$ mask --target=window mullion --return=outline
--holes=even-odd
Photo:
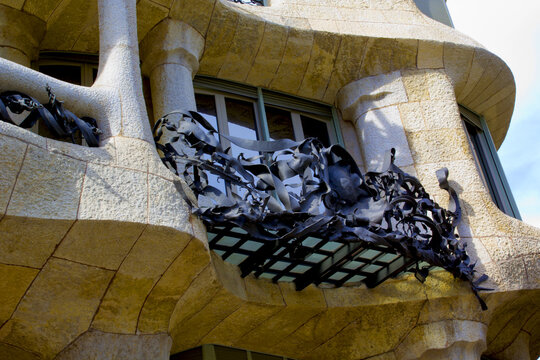
[[[269,130],[264,103],[262,90],[259,86],[257,89],[257,102],[256,100],[257,111],[258,119],[257,117],[258,122],[257,126],[260,130],[260,135],[262,136],[262,140],[266,141],[270,140],[270,135]]]
[[[295,140],[297,141],[301,141],[305,139],[305,138],[302,126],[300,114],[293,112],[291,112],[291,118],[293,126],[293,130],[295,135]]]
[[[331,108],[332,114],[332,121],[333,131],[329,131],[330,137],[331,135],[331,140],[342,146],[346,146],[345,145],[342,135],[341,128],[338,115],[335,107],[334,106]]]

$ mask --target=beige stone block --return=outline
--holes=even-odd
[[[169,320],[174,309],[179,299],[186,291],[194,280],[210,262],[209,254],[203,244],[194,238],[186,247],[174,262],[170,266],[153,288],[144,304],[140,317],[138,325],[138,331],[145,333],[152,333],[168,331]]]
[[[0,292],[0,326],[6,322],[11,316],[17,305],[40,270],[25,267],[10,265],[0,264],[0,277],[2,280],[2,288]]]
[[[468,141],[463,131],[457,132],[453,129],[441,129],[437,130],[432,130],[416,132],[407,134],[408,143],[409,143],[412,156],[416,165],[432,163],[437,163],[445,161],[467,160],[471,158],[471,155]]]
[[[417,325],[423,325],[446,320],[461,319],[466,319],[470,321],[475,321],[488,324],[488,314],[482,311],[477,298],[469,289],[465,288],[459,297],[448,297],[436,299],[430,299],[423,307],[418,318]]]
[[[167,17],[169,13],[169,9],[167,7],[150,0],[140,0],[137,4],[137,14],[139,15],[137,18],[137,34],[140,42],[152,28],[163,19]]]
[[[178,302],[170,318],[169,330],[173,339],[173,352],[181,348],[189,348],[198,345],[201,339],[228,316],[240,307],[244,300],[234,296],[221,285],[216,275],[212,266],[204,269],[193,281]]]
[[[192,227],[189,220],[190,210],[183,196],[183,188],[179,180],[172,182],[153,175],[149,175],[149,223],[155,225],[168,226],[186,233],[192,234]]]
[[[59,5],[54,8],[49,17],[45,19],[47,22],[47,31],[40,45],[47,49],[56,49],[68,51],[72,49],[86,27],[95,23],[98,16],[98,11],[97,2],[93,2],[89,3],[84,0],[72,0],[68,3],[64,2],[55,2]],[[26,2],[23,10],[27,11],[29,6]],[[35,15],[41,18],[41,13],[36,11]],[[80,10],[85,8],[85,12]]]
[[[408,69],[416,67],[417,49],[417,40],[403,39],[394,39],[372,38],[368,43],[362,66],[362,73],[367,76],[388,73],[400,69]],[[397,25],[387,25],[393,27]],[[414,100],[409,98],[410,102]]]
[[[72,219],[76,217],[86,163],[64,156],[53,154],[33,146],[29,146],[24,162],[19,175],[6,214],[17,216],[27,216],[52,219]]]
[[[180,20],[185,22],[197,30],[203,37],[209,30],[209,26],[212,16],[214,16],[214,11],[209,11],[209,9],[216,9],[217,11],[221,11],[223,7],[220,3],[215,0],[192,1],[190,0],[175,0],[170,6],[170,16],[171,18]]]
[[[517,252],[511,239],[503,237],[486,237],[481,239],[492,260],[497,263],[504,261],[513,259],[517,256]]]
[[[111,270],[117,270],[124,259],[134,244],[141,235],[144,229],[145,225],[136,223],[123,223],[112,221],[77,221],[72,227],[56,250],[54,256],[94,266]]]
[[[235,30],[235,35],[231,43],[226,57],[224,63],[219,70],[218,77],[222,78],[231,79],[244,82],[247,77],[261,44],[265,31],[265,23],[249,17],[240,17]]]
[[[87,146],[81,146],[67,142],[59,141],[52,139],[46,139],[47,143],[47,150],[51,153],[65,155],[82,161],[94,163],[107,164],[113,164],[117,161],[115,141],[113,137],[103,141],[99,148],[91,148]]]
[[[99,31],[99,27],[97,23],[95,23],[84,28],[81,33],[79,37],[74,44],[73,49],[74,50],[82,52],[95,54],[99,53],[99,40],[96,35]]]
[[[426,77],[429,94],[431,100],[439,100],[444,101],[455,102],[456,100],[454,88],[450,79],[447,75],[444,70],[433,70],[429,69],[431,70],[426,70]]]
[[[470,160],[459,160],[450,162],[446,161],[439,163],[421,165],[417,165],[418,177],[425,188],[431,193],[440,191],[441,194],[448,196],[446,191],[440,189],[436,175],[436,171],[445,167],[449,170],[449,175],[448,177],[450,185],[455,189],[459,196],[464,192],[481,192],[486,191],[483,183],[480,177],[475,163]]]
[[[425,121],[427,129],[442,129],[440,128],[458,129],[458,131],[462,131],[463,126],[458,107],[456,102],[451,100],[425,100],[420,103]]]
[[[378,10],[374,9],[360,8],[338,7],[339,15],[339,21],[357,21],[378,23],[382,23],[387,22],[383,11]]]
[[[18,10],[21,10],[25,1],[26,0],[3,0],[2,3],[4,5],[14,8]]]
[[[444,59],[445,70],[454,85],[456,95],[460,102],[460,96],[467,91],[463,90],[470,77],[471,71],[471,66],[474,53],[474,49],[460,46],[454,43],[448,42],[444,42]]]
[[[206,35],[205,50],[200,61],[200,65],[199,72],[205,74],[216,76],[225,62],[229,48],[234,38],[235,29],[239,20],[239,15],[223,6],[217,5],[214,10],[211,23],[208,27],[208,31]]]
[[[393,147],[396,151],[395,162],[396,166],[409,166],[413,164],[413,158],[409,149],[409,145],[406,134],[403,127],[397,106],[391,106],[383,108],[369,111],[358,119],[356,126],[366,163],[366,168],[370,171],[382,171],[387,170],[382,168],[387,154]]]
[[[540,255],[527,255],[522,257],[525,265],[528,282],[527,287],[537,289],[540,284]]]
[[[375,8],[383,10],[414,10],[414,6],[410,1],[406,0],[370,0],[370,8]]]
[[[45,21],[49,18],[52,13],[58,6],[58,4],[62,2],[62,0],[27,0],[24,4],[23,10],[28,13],[36,16],[40,18]]]
[[[387,22],[393,24],[408,24],[421,25],[425,25],[426,23],[422,14],[415,11],[403,10],[396,9],[391,11],[385,11],[384,14]],[[442,50],[441,53],[442,56]]]
[[[312,359],[325,358],[324,354],[332,354],[332,359],[342,359],[346,358],[359,359],[369,358],[371,356],[391,351],[399,344],[405,334],[414,326],[423,302],[409,304],[398,304],[387,306],[369,307],[363,308],[364,315],[349,322],[341,331],[310,353],[308,359]],[[381,326],[381,324],[393,324],[390,326]],[[367,345],[365,346],[358,346],[359,342]]]
[[[416,102],[424,100],[429,100],[430,98],[428,87],[426,72],[423,70],[413,70],[409,71],[402,71],[402,81],[405,87],[409,102]]]
[[[340,123],[344,144],[346,149],[352,156],[356,163],[361,169],[365,169],[365,162],[362,155],[360,143],[357,132],[353,124],[349,121],[345,121],[341,120]]]
[[[501,281],[503,281],[505,286],[505,290],[518,290],[526,287],[528,282],[527,272],[523,258],[516,258],[511,260],[503,262],[498,262],[494,260],[497,264],[500,270],[501,277]]]
[[[30,131],[26,129],[20,128],[17,126],[2,121],[0,124],[0,133],[9,137],[21,140],[25,143],[34,145],[40,148],[44,149],[47,147],[46,142],[47,139]]]
[[[296,93],[299,89],[310,59],[315,35],[311,32],[303,31],[291,28],[289,32],[285,50],[283,56],[283,58],[274,78],[270,85],[271,88],[280,90],[285,92]]]
[[[520,234],[520,236],[512,237],[513,242],[518,255],[531,255],[540,254],[540,242],[537,238],[533,238],[525,237]]]
[[[266,22],[264,34],[254,60],[253,65],[249,68],[249,72],[245,81],[256,86],[268,87],[274,76],[280,64],[284,52],[288,34],[288,28],[268,22]]]
[[[143,360],[147,359],[166,360],[170,358],[170,349],[172,341],[167,334],[147,335],[134,335],[112,334],[105,333],[98,331],[89,331],[80,337],[60,354],[56,359],[63,360],[96,359],[106,356],[112,359],[128,358],[135,360]]]
[[[79,219],[129,221],[147,223],[147,212],[148,202],[147,173],[140,172],[109,166],[105,166],[97,164],[89,164],[86,173],[81,199],[81,203],[78,215]]]
[[[148,171],[148,167],[149,159],[153,158],[155,151],[155,145],[143,140],[121,137],[115,137],[117,160],[117,166],[119,167],[146,172]]]
[[[313,45],[310,59],[299,90],[298,95],[303,97],[315,99],[322,99],[328,84],[334,65],[334,60],[339,48],[339,42],[335,40],[335,35],[327,32],[321,33],[318,32],[314,34]]]
[[[4,326],[0,331],[0,338],[3,342],[24,348],[31,344],[30,350],[37,352],[47,359],[54,356],[78,336],[88,329],[93,316],[112,276],[112,272],[66,261],[52,258],[35,280],[10,320]]]
[[[52,220],[29,218],[25,218],[6,216],[0,222],[0,262],[8,264],[18,265],[39,268],[43,266],[58,244],[68,231],[73,222],[70,220]]]
[[[6,359],[30,360],[38,360],[42,359],[38,354],[27,351],[19,347],[11,345],[4,343],[0,343],[0,354],[2,354],[3,358]]]
[[[399,104],[398,107],[403,125],[405,131],[409,132],[413,132],[422,130],[426,129],[424,117],[424,113],[423,108],[420,102],[411,102],[407,103]]]
[[[460,96],[459,100],[461,104],[468,106],[488,88],[490,84],[492,84],[502,70],[502,64],[499,59],[495,58],[486,50],[477,48],[474,55],[473,64],[478,63],[478,67],[483,68],[482,74],[466,96]]]
[[[10,137],[0,135],[0,167],[2,170],[0,173],[0,214],[4,214],[8,205],[17,177],[22,165],[22,162],[26,152],[27,144]]]

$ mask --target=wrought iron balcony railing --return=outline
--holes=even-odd
[[[163,162],[185,180],[198,198],[196,203],[186,199],[194,211],[204,222],[209,232],[209,245],[225,259],[238,265],[243,276],[253,273],[257,277],[294,281],[299,291],[312,283],[339,286],[352,281],[361,281],[372,287],[403,271],[411,270],[422,283],[432,267],[442,267],[458,278],[468,281],[484,309],[486,305],[478,295],[479,284],[488,278],[485,274],[475,280],[475,267],[455,232],[455,226],[461,215],[456,192],[448,185],[446,168],[437,172],[440,186],[450,193],[450,210],[443,209],[433,201],[417,179],[405,173],[394,164],[394,151],[389,153],[385,171],[362,174],[349,153],[338,144],[325,148],[318,139],[310,138],[300,142],[285,139],[274,141],[257,141],[221,135],[233,144],[246,150],[259,152],[260,156],[246,158],[241,154],[235,158],[220,145],[214,128],[197,112],[175,112],[184,118],[178,122],[169,120],[169,115],[158,120],[154,129],[156,145],[161,152]],[[215,176],[226,182],[226,190],[222,191],[211,184]],[[164,139],[164,128],[170,138]],[[291,180],[298,180],[298,184],[291,184]]]
[[[49,102],[43,105],[34,98],[25,94],[14,91],[5,92],[0,94],[0,120],[26,129],[30,129],[40,120],[46,127],[53,138],[61,140],[68,139],[75,143],[77,138],[82,136],[88,146],[93,147],[99,146],[99,136],[101,133],[97,126],[97,121],[90,117],[85,117],[79,118],[70,111],[63,108],[63,102],[57,99],[48,85],[46,89],[49,97]],[[11,114],[23,115],[24,119],[19,122],[15,122]]]

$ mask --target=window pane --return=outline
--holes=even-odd
[[[283,357],[274,356],[260,353],[252,352],[251,353],[252,360],[283,360]]]
[[[200,347],[179,353],[170,356],[170,360],[202,360],[202,349],[203,348]]]
[[[247,352],[243,350],[235,349],[219,346],[214,346],[215,353],[216,357],[216,360],[247,360]]]
[[[60,80],[74,84],[81,85],[81,67],[72,65],[39,65],[39,71]]]
[[[213,95],[199,94],[195,94],[196,103],[197,111],[219,132],[217,121],[217,114],[215,102],[215,98]]]
[[[318,138],[322,142],[325,147],[330,147],[330,142],[327,125],[325,122],[302,115],[301,116],[302,126],[305,138],[312,137]]]
[[[266,106],[266,114],[270,136],[270,140],[289,139],[295,140],[295,138],[291,116],[291,112],[274,107]]]
[[[229,134],[233,136],[251,140],[258,140],[257,132],[255,122],[255,116],[253,103],[251,102],[241,100],[226,98],[225,100],[228,120]],[[258,152],[240,148],[233,144],[231,144],[232,154],[237,157],[241,152],[247,158],[259,155]]]

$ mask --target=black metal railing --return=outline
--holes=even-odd
[[[48,104],[42,104],[34,98],[28,95],[14,91],[8,91],[0,94],[0,120],[22,128],[29,129],[33,127],[39,121],[44,124],[48,134],[52,138],[60,140],[70,139],[74,143],[78,143],[77,139],[83,138],[88,146],[93,147],[99,146],[99,136],[101,132],[98,128],[96,120],[90,117],[85,117],[79,118],[70,111],[64,108],[63,102],[57,99],[48,85],[46,89],[49,99]],[[11,114],[22,115],[23,119],[17,122],[13,118]]]
[[[389,151],[384,171],[362,174],[350,154],[341,145],[326,147],[314,137],[298,142],[286,139],[274,141],[256,141],[220,134],[229,141],[245,150],[260,152],[259,156],[245,158],[242,153],[236,158],[222,148],[215,129],[198,112],[174,112],[175,116],[183,116],[181,121],[169,121],[169,115],[159,119],[154,128],[155,141],[164,163],[185,180],[198,198],[197,204],[184,197],[208,228],[210,247],[225,259],[238,265],[243,276],[253,273],[257,277],[294,281],[299,291],[312,283],[339,286],[352,281],[361,281],[372,287],[403,271],[411,270],[422,283],[432,267],[440,267],[452,273],[455,277],[468,281],[476,295],[478,290],[487,290],[478,285],[488,277],[484,275],[475,280],[474,266],[454,229],[461,213],[456,193],[447,182],[448,170],[442,169],[437,172],[440,186],[450,193],[450,210],[443,209],[433,201],[417,179],[405,173],[394,164],[395,150]],[[215,186],[215,176],[227,184],[224,191]],[[478,297],[483,309],[486,304]],[[297,184],[290,184],[291,180],[298,180]]]

